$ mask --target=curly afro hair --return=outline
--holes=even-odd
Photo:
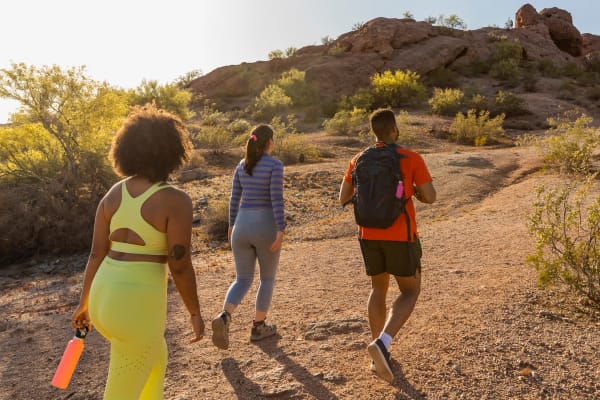
[[[121,176],[142,176],[153,182],[167,181],[168,177],[188,160],[191,147],[186,127],[178,117],[163,110],[158,109],[153,105],[148,104],[142,107],[137,105],[132,111],[123,123],[113,140],[109,155],[114,171]]]

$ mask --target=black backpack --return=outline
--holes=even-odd
[[[355,221],[360,226],[370,228],[387,228],[392,225],[399,215],[403,213],[406,200],[403,195],[401,199],[396,198],[396,190],[399,181],[404,180],[400,168],[400,160],[406,156],[398,153],[396,144],[390,144],[385,146],[372,146],[364,150],[357,159],[352,174],[352,181],[354,188],[354,194],[345,204],[352,202],[354,206]],[[409,218],[406,212],[409,234],[409,243],[411,239]]]

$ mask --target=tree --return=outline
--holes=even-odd
[[[463,20],[455,14],[453,14],[447,17],[446,18],[443,14],[439,16],[437,21],[440,26],[442,26],[454,29],[459,29],[466,30],[467,26]]]
[[[178,116],[183,120],[187,120],[194,116],[194,113],[189,110],[189,105],[192,99],[192,94],[175,83],[163,85],[159,85],[158,82],[153,80],[149,81],[143,80],[141,84],[136,88],[129,91],[129,102],[133,105],[143,105],[149,103],[155,103],[157,107],[168,111]]]
[[[0,176],[11,176],[18,179],[27,179],[37,181],[54,178],[57,173],[79,181],[81,165],[90,162],[90,154],[105,154],[112,135],[127,112],[126,95],[121,91],[111,87],[106,83],[96,82],[85,76],[85,67],[77,67],[66,70],[56,66],[38,68],[21,63],[12,65],[10,69],[0,69],[0,97],[15,100],[21,104],[19,111],[11,115],[11,126],[0,130],[0,147],[3,153],[0,157]]]
[[[403,13],[404,18],[413,19],[414,19],[414,15],[409,11],[408,10]]]

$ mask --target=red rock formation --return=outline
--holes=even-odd
[[[559,49],[573,56],[577,57],[583,55],[583,39],[580,33],[572,22],[572,17],[570,13],[564,10],[555,7],[553,8],[543,9],[539,14],[531,4],[525,4],[516,13],[516,28],[534,29],[539,32],[541,31],[540,26],[542,24],[546,26],[552,40]]]

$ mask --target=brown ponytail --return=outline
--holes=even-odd
[[[257,163],[263,155],[264,150],[268,144],[269,140],[273,138],[273,130],[267,125],[259,125],[253,129],[246,145],[246,152],[244,160],[244,170],[248,175],[252,175],[252,172]]]

